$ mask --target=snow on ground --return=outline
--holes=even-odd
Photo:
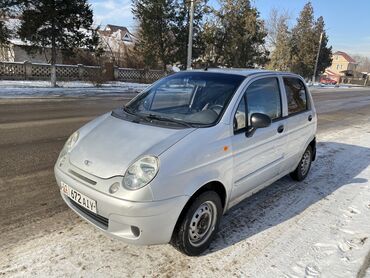
[[[350,88],[363,87],[363,86],[355,84],[338,84],[336,85],[326,84],[315,82],[316,83],[309,82],[311,83],[306,83],[307,86],[311,88],[320,88],[324,89],[326,88],[330,89],[335,88]]]
[[[223,218],[220,231],[209,251],[197,258],[183,256],[169,245],[155,246],[131,246],[109,238],[79,218],[69,210],[60,213],[51,218],[6,232],[0,237],[0,276],[9,277],[154,277],[162,276],[169,277],[354,277],[363,277],[370,262],[370,123],[318,134],[318,156],[309,176],[304,182],[298,183],[286,177],[230,210]],[[14,238],[24,238],[14,243]]]
[[[0,80],[0,98],[28,97],[61,96],[92,96],[107,95],[111,96],[114,95],[120,95],[123,93],[141,91],[146,88],[148,84],[121,82],[111,82],[105,83],[98,87],[94,86],[91,82],[81,82],[77,81],[71,82],[58,82],[58,88],[50,88],[50,82],[46,81],[12,81]]]
[[[122,82],[107,82],[98,87],[94,86],[94,84],[90,82],[75,81],[67,82],[58,82],[58,88],[50,88],[50,81],[20,81],[0,80],[0,98],[31,97],[41,97],[70,96],[78,97],[87,96],[101,96],[105,95],[114,96],[118,96],[124,93],[141,91],[150,85],[149,84]],[[341,85],[340,87],[336,86],[328,85],[315,84],[310,86],[311,91],[323,91],[326,89],[336,89],[336,90],[353,88],[357,89],[362,87],[356,86]]]

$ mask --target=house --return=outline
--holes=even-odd
[[[0,61],[7,62],[23,62],[28,61],[34,63],[46,63],[50,60],[51,54],[51,48],[41,49],[38,51],[29,52],[30,44],[21,40],[22,39],[16,38],[11,38],[8,44],[0,44]],[[20,18],[6,18],[5,21],[7,27],[14,32],[20,25]],[[58,51],[57,56],[57,63],[62,63],[62,56],[60,51]]]
[[[135,42],[135,36],[126,28],[128,27],[119,26],[108,24],[103,30],[99,30],[98,33],[105,49],[107,51],[114,52],[120,52],[122,48],[128,47],[132,47]]]
[[[325,75],[330,78],[339,82],[341,77],[348,76],[354,76],[356,72],[357,65],[358,65],[354,59],[349,55],[347,53],[340,51],[338,51],[333,54],[333,58],[332,65],[325,70]]]
[[[23,62],[28,61],[34,63],[48,63],[50,59],[51,55],[51,49],[42,49],[42,51],[31,51],[33,52],[28,51],[29,45],[18,39],[11,39],[9,44],[5,45],[0,45],[0,61],[7,62]],[[57,57],[57,63],[63,63],[62,55],[58,50]]]

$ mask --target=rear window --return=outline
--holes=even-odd
[[[307,110],[308,109],[307,102],[307,94],[306,89],[304,84],[300,79],[296,78],[285,77],[284,79],[284,83],[288,104],[288,113],[289,115],[299,113]]]

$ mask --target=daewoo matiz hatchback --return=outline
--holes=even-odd
[[[158,244],[171,243],[181,251],[189,255],[198,255],[207,249],[217,230],[222,216],[232,206],[288,174],[299,181],[306,177],[316,153],[316,143],[315,138],[317,119],[312,99],[303,79],[295,74],[252,70],[206,70],[178,72],[157,82],[138,95],[125,106],[97,118],[76,131],[67,141],[55,165],[55,175],[62,197],[71,209],[96,227],[108,234],[132,244]]]

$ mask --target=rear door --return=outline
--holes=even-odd
[[[284,155],[284,146],[286,142],[285,131],[285,119],[283,119],[283,100],[279,84],[279,80],[277,76],[254,79],[247,88],[236,109],[234,120],[234,133],[232,140],[234,163],[234,184],[231,196],[231,203],[236,203],[250,193],[257,187],[262,186],[279,175]],[[250,118],[253,113],[262,113],[270,116],[273,122],[270,127],[258,129],[251,137],[246,137],[246,130],[250,123]]]
[[[288,137],[288,146],[286,149],[286,156],[285,165],[282,167],[286,170],[291,170],[296,167],[305,149],[307,143],[315,132],[316,124],[315,113],[306,87],[303,81],[299,78],[292,76],[284,76],[282,77],[284,93],[286,95],[287,103],[286,130]]]

